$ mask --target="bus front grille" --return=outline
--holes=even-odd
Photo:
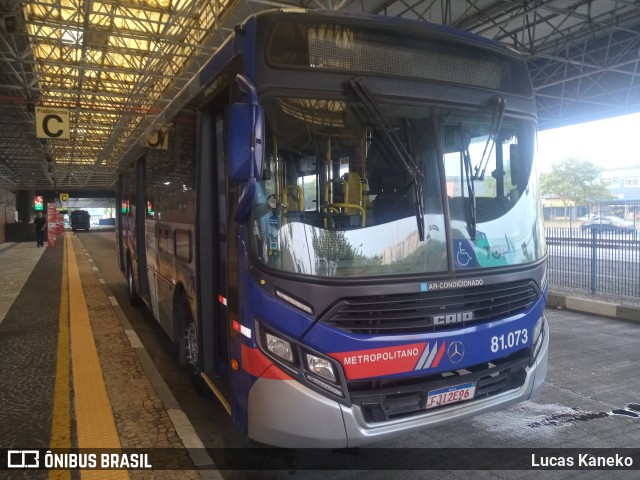
[[[515,282],[466,288],[405,294],[383,295],[341,299],[321,318],[322,322],[348,332],[359,334],[399,334],[429,332],[492,321],[526,311],[541,294],[534,282],[530,281]],[[444,315],[450,315],[447,321],[436,321]]]
[[[348,389],[352,404],[359,406],[367,423],[379,423],[402,418],[406,418],[432,411],[447,408],[449,404],[429,410],[426,406],[429,391],[472,382],[476,385],[474,399],[486,398],[521,387],[526,379],[526,369],[529,364],[529,349],[525,349],[507,358],[467,368],[462,370],[436,374],[426,377],[348,382]]]

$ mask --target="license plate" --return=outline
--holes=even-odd
[[[435,390],[428,392],[426,407],[427,409],[449,404],[451,404],[472,399],[475,393],[476,385],[475,383],[465,383],[467,384],[458,385]]]

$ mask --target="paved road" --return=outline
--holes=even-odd
[[[579,449],[594,448],[636,448],[640,446],[640,377],[637,372],[640,361],[640,325],[565,311],[547,310],[551,331],[549,372],[547,382],[538,398],[502,411],[478,416],[466,422],[433,429],[398,440],[372,445],[383,455],[388,455],[393,466],[393,449],[426,448],[486,448],[539,447],[557,449],[571,447]],[[175,349],[144,307],[133,308],[128,305],[125,281],[116,264],[114,233],[80,232],[80,237],[166,381],[207,447],[251,447],[257,445],[247,440],[232,424],[230,419],[213,398],[199,396],[192,387],[185,371],[177,366]],[[603,471],[471,471],[427,472],[408,470],[391,471],[345,471],[324,472],[286,471],[258,472],[222,471],[226,479],[303,478],[368,479],[460,478],[498,478],[502,479],[529,478],[603,478]],[[606,471],[606,477],[626,479],[639,478],[637,471]],[[498,461],[495,466],[498,470],[502,462]]]

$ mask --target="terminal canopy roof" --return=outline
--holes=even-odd
[[[528,59],[539,111],[541,129],[640,111],[640,4],[629,0],[509,0],[149,0],[0,0],[0,187],[11,190],[32,188],[62,190],[85,189],[114,190],[116,163],[152,123],[158,114],[232,31],[232,27],[253,12],[276,7],[301,7],[311,9],[330,9],[402,17],[443,24],[491,38],[521,52]],[[68,139],[60,137],[36,138],[36,107],[68,110]]]

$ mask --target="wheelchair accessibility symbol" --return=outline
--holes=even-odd
[[[473,260],[473,256],[467,250],[463,245],[463,242],[458,242],[458,246],[456,258],[458,264],[463,267],[467,267],[471,264]]]

